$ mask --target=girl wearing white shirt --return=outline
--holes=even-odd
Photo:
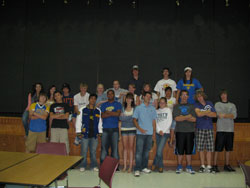
[[[172,122],[172,113],[171,109],[167,107],[167,101],[165,97],[162,97],[159,102],[159,104],[160,108],[158,109],[157,110],[156,133],[156,141],[157,147],[156,154],[152,168],[152,170],[156,170],[154,169],[158,168],[158,170],[161,174],[163,171],[163,150],[167,140],[170,138],[170,130]]]

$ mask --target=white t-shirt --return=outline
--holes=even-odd
[[[173,108],[176,103],[176,98],[172,97],[169,99],[167,99],[167,107],[169,107],[173,113]]]
[[[156,125],[156,132],[159,133],[161,131],[163,131],[163,133],[170,133],[170,129],[172,122],[172,112],[170,108],[167,107],[162,109],[160,108],[156,110],[157,114]]]
[[[88,105],[89,103],[89,94],[87,91],[86,94],[83,96],[79,95],[81,94],[79,93],[74,96],[74,105],[77,105],[79,110],[81,108]]]
[[[176,82],[175,81],[171,79],[165,80],[166,79],[162,79],[158,81],[154,89],[155,91],[160,93],[160,97],[165,97],[165,88],[167,87],[171,87],[172,89],[172,95],[173,97],[173,92],[177,91],[176,84]]]

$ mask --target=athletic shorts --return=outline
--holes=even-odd
[[[215,150],[216,152],[220,152],[224,150],[224,147],[226,151],[233,151],[233,146],[234,136],[234,132],[218,132],[216,133]]]
[[[205,149],[210,152],[213,152],[214,150],[214,142],[213,129],[197,129],[196,132],[196,143],[197,151],[204,151]]]
[[[187,155],[191,155],[193,151],[194,143],[194,139],[195,135],[194,132],[176,132],[176,147],[177,155],[182,155],[186,154]]]

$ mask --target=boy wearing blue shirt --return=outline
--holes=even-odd
[[[81,115],[77,116],[76,123],[76,131],[78,138],[81,138],[81,154],[83,157],[83,159],[80,165],[80,171],[83,172],[87,166],[87,156],[88,148],[90,151],[91,167],[94,171],[98,171],[96,156],[96,151],[98,143],[98,134],[102,132],[102,127],[101,110],[95,106],[96,102],[97,96],[96,94],[91,94],[89,97],[89,104],[85,107],[83,107],[79,110]]]
[[[207,168],[207,172],[211,173],[213,170],[211,164],[212,151],[213,153],[214,151],[214,144],[213,129],[213,125],[212,118],[218,117],[217,116],[214,106],[211,101],[206,101],[206,96],[204,92],[202,91],[197,91],[195,97],[197,101],[194,106],[195,106],[195,111],[197,116],[196,123],[196,142],[197,150],[200,154],[201,168],[200,166],[199,172],[203,173],[206,170],[205,165],[205,161],[204,150],[206,149]]]
[[[136,162],[135,171],[135,177],[139,177],[140,175],[140,171],[144,172],[145,173],[150,173],[151,171],[152,170],[148,169],[148,164],[149,152],[152,146],[152,140],[156,141],[155,140],[156,128],[156,122],[157,114],[155,108],[151,105],[149,105],[152,95],[150,92],[145,92],[144,95],[144,101],[140,106],[136,107],[133,116],[133,121],[137,129],[136,140],[136,151],[135,158]]]
[[[46,142],[46,128],[47,130],[46,122],[47,116],[48,118],[49,109],[45,104],[47,100],[47,98],[46,94],[42,93],[40,93],[38,102],[34,103],[30,106],[29,113],[30,121],[29,128],[29,132],[26,143],[26,152],[34,152],[36,148],[36,143],[42,143]]]
[[[115,94],[113,90],[108,90],[107,95],[108,101],[102,104],[101,108],[101,112],[102,112],[101,116],[103,120],[103,132],[101,142],[102,142],[101,149],[101,164],[105,158],[108,154],[109,147],[111,147],[111,156],[117,159],[119,158],[118,153],[119,130],[118,126],[119,118],[121,112],[122,106],[120,102],[115,101]]]

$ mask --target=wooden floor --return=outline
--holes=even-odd
[[[21,118],[17,117],[0,117],[0,151],[10,151],[25,152],[25,144],[24,129],[22,123]],[[235,123],[235,131],[234,150],[231,156],[231,164],[236,165],[238,160],[244,162],[250,159],[250,123]],[[168,147],[167,143],[164,149],[164,164],[168,166],[176,166],[176,157],[173,153],[173,149]],[[75,146],[73,143],[76,135],[75,134],[74,129],[72,125],[70,125],[69,133],[70,149],[70,155],[80,155],[80,146]],[[150,152],[149,161],[149,165],[151,165],[153,161],[155,154],[156,149],[155,145]],[[199,157],[198,153],[192,157],[192,162],[194,166],[200,165]],[[219,166],[224,164],[224,153],[219,154],[218,162]],[[122,144],[120,140],[119,145],[120,163],[123,164],[122,151]],[[100,156],[100,139],[99,141],[97,152],[97,160]],[[213,125],[216,127],[216,124]]]

